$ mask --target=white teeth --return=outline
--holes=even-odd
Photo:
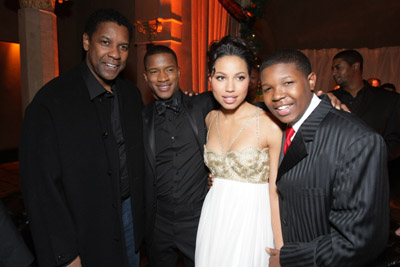
[[[290,105],[285,105],[281,106],[276,109],[281,110],[288,108],[289,108]]]
[[[106,63],[106,65],[113,68],[117,68],[117,65],[109,64],[111,63]]]

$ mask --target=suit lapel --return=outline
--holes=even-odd
[[[149,158],[149,162],[151,163],[153,170],[155,170],[155,145],[154,124],[154,117],[155,103],[153,102],[146,106],[143,111],[144,131],[144,146],[146,153]]]
[[[313,141],[315,134],[318,129],[321,122],[326,116],[328,112],[332,109],[329,98],[325,95],[317,107],[303,123],[296,134],[286,154],[283,158],[279,167],[278,172],[277,181],[287,172],[297,165],[301,160],[305,158],[308,154],[306,143]]]
[[[195,136],[196,140],[197,143],[200,149],[202,155],[203,155],[204,149],[205,136],[204,133],[204,121],[205,119],[203,114],[200,110],[196,110],[192,103],[191,102],[188,96],[184,95],[183,98],[183,104],[185,108],[187,116]]]

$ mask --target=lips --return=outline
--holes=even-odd
[[[227,104],[232,104],[236,102],[237,98],[236,96],[226,96],[222,97],[224,102]]]
[[[164,92],[168,91],[171,87],[171,85],[158,85],[157,87],[159,91]]]
[[[274,108],[275,112],[280,116],[286,116],[290,114],[293,108],[293,104],[289,104],[285,105],[281,105],[277,107]]]
[[[113,70],[117,70],[119,66],[118,64],[107,63],[103,63],[106,67],[108,69]]]

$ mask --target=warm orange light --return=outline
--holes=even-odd
[[[20,60],[20,45],[17,43],[12,43],[0,42],[3,44],[7,46],[7,50],[5,62],[6,70],[7,74],[5,75],[11,75],[16,72],[19,72]]]
[[[181,21],[171,18],[166,19],[160,18],[157,19],[162,23],[166,23],[170,22],[175,23],[181,25],[183,24]]]
[[[182,43],[178,41],[172,40],[164,40],[160,41],[157,41],[157,43],[171,43],[181,45]]]

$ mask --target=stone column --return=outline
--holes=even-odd
[[[57,27],[57,18],[53,12],[54,8],[55,0],[20,0],[20,5],[21,9],[18,10],[19,36],[21,59],[21,86],[22,108],[23,114],[25,109],[39,89],[46,83],[55,77],[59,75],[58,62]]]

